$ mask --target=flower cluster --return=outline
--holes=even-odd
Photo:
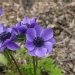
[[[11,50],[16,50],[20,48],[16,43],[16,40],[18,37],[24,41],[26,41],[25,44],[26,49],[27,47],[28,53],[30,56],[34,56],[43,57],[46,53],[50,53],[52,50],[53,46],[55,43],[55,39],[53,37],[53,30],[49,28],[47,28],[43,29],[41,26],[36,23],[36,19],[38,18],[34,17],[31,19],[29,19],[26,15],[23,20],[17,23],[16,26],[10,26],[9,28],[5,27],[4,28],[4,24],[0,24],[0,52],[4,50],[6,48],[10,49]],[[1,16],[3,11],[3,10],[1,8],[0,13]],[[18,36],[21,36],[23,35],[25,36],[21,37]],[[25,40],[24,38],[25,38],[27,39]]]
[[[16,26],[11,26],[13,30],[19,34],[25,34],[28,29],[29,28],[33,28],[36,24],[36,17],[35,17],[30,20],[26,15],[23,20],[23,21],[17,23]]]

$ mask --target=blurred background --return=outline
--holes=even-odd
[[[54,31],[54,38],[56,39],[56,43],[54,47],[52,52],[48,55],[46,55],[46,57],[50,57],[53,58],[56,64],[64,70],[61,71],[65,74],[63,75],[75,75],[75,0],[0,0],[0,8],[3,8],[4,10],[3,14],[0,17],[0,23],[4,23],[5,26],[16,25],[16,24],[18,21],[22,21],[25,15],[26,17],[26,15],[30,18],[34,17],[35,15],[37,18],[37,23],[44,27],[44,28],[49,27],[53,29]],[[1,73],[0,75],[2,75],[2,70]]]

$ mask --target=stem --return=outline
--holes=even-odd
[[[10,55],[15,64],[17,68],[19,73],[21,74],[19,75],[23,75],[22,74],[19,68],[17,63],[11,53],[10,54]]]
[[[36,55],[36,70],[37,72],[38,62],[38,57]]]
[[[35,57],[33,55],[33,63],[34,71],[34,75],[36,75],[36,68]]]

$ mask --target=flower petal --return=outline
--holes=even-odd
[[[36,34],[39,36],[43,28],[39,25],[37,25],[33,28],[36,30]]]
[[[0,52],[1,52],[7,47],[0,47]]]
[[[22,25],[18,27],[18,30],[19,34],[24,34],[26,32],[27,28],[25,25]]]
[[[14,40],[14,39],[16,36],[15,30],[14,32],[12,29],[11,33],[11,37],[9,39],[10,41]]]
[[[31,24],[30,24],[29,28],[32,28],[37,24],[33,23]]]
[[[43,29],[41,32],[40,36],[46,41],[52,38],[53,36],[53,30],[49,28],[45,28],[47,29]]]
[[[13,28],[6,28],[6,31],[11,33],[12,29]]]
[[[11,43],[7,44],[7,48],[11,50],[15,50],[20,49],[18,48],[20,47],[13,42],[9,42]]]
[[[17,27],[21,26],[21,22],[19,22],[16,24],[16,28]]]
[[[31,24],[36,23],[36,19],[38,18],[34,17],[30,20],[30,22]]]
[[[36,36],[36,32],[34,28],[29,28],[27,31],[27,32],[26,36],[27,40],[32,42],[33,40]]]
[[[5,41],[4,42],[2,45],[3,46],[5,46],[11,41],[8,39]]]
[[[52,51],[52,47],[53,47],[51,42],[45,42],[43,47],[47,49],[47,53],[50,53]]]
[[[3,24],[0,24],[0,33],[2,33],[4,28]]]
[[[4,11],[3,9],[0,9],[0,14],[1,16]]]
[[[28,54],[31,56],[36,56],[35,51],[37,50],[35,49],[31,50],[33,51],[28,51]]]
[[[22,22],[24,24],[30,24],[30,19],[26,16],[25,16]]]
[[[16,26],[11,26],[11,27],[15,32],[19,32],[18,31]]]
[[[35,47],[33,43],[28,41],[26,41],[25,47],[30,51],[34,49]]]
[[[2,44],[0,41],[0,46],[1,48]]]
[[[53,38],[48,41],[52,43],[53,46],[55,44],[56,40]]]
[[[37,48],[35,53],[38,57],[42,57],[46,54],[47,50],[46,48],[42,47],[38,48]]]

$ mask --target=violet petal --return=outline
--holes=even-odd
[[[25,47],[30,51],[34,49],[35,47],[33,43],[28,41],[26,41]]]
[[[10,41],[14,40],[14,39],[16,36],[15,30],[14,32],[12,29],[11,33],[11,37],[9,39]]]
[[[46,48],[42,47],[39,48],[38,47],[35,53],[37,56],[42,57],[46,54],[47,50]]]
[[[37,24],[33,23],[31,24],[30,24],[29,28],[32,28]]]
[[[29,28],[27,31],[27,32],[26,36],[27,40],[32,42],[33,40],[36,36],[36,32],[34,28]]]
[[[37,25],[33,28],[36,30],[36,34],[39,36],[43,28],[39,25]]]
[[[3,24],[0,24],[0,33],[2,33],[4,28]]]
[[[11,50],[15,50],[20,49],[18,48],[20,47],[13,42],[9,42],[11,43],[7,44],[7,48]]]
[[[52,43],[52,45],[54,45],[56,41],[53,37],[52,39],[48,40],[48,41]]]
[[[5,41],[4,42],[2,45],[3,46],[5,46],[11,41],[8,39]]]
[[[0,9],[0,14],[1,16],[4,11],[3,9]]]
[[[45,28],[47,29],[43,29],[40,34],[40,35],[44,40],[45,41],[46,41],[52,38],[53,36],[53,30],[49,28]]]
[[[2,44],[0,41],[0,46],[1,48]]]
[[[28,54],[31,56],[36,56],[35,51],[37,50],[35,49],[31,50],[33,51],[28,50]]]
[[[53,47],[51,42],[45,42],[43,48],[44,46],[47,50],[47,53],[50,53],[52,51],[52,47]]]
[[[19,22],[16,24],[16,28],[17,27],[21,26],[21,22]]]
[[[11,27],[14,31],[18,33],[17,27],[15,26],[11,26]]]
[[[0,52],[1,52],[7,47],[3,46],[5,47],[0,47]]]
[[[22,22],[24,24],[30,24],[30,19],[26,16],[25,16]]]
[[[18,29],[19,34],[24,34],[26,32],[27,28],[25,25],[21,25],[23,26],[19,26]]]
[[[36,23],[36,19],[38,18],[34,17],[30,20],[30,22],[31,24]]]

